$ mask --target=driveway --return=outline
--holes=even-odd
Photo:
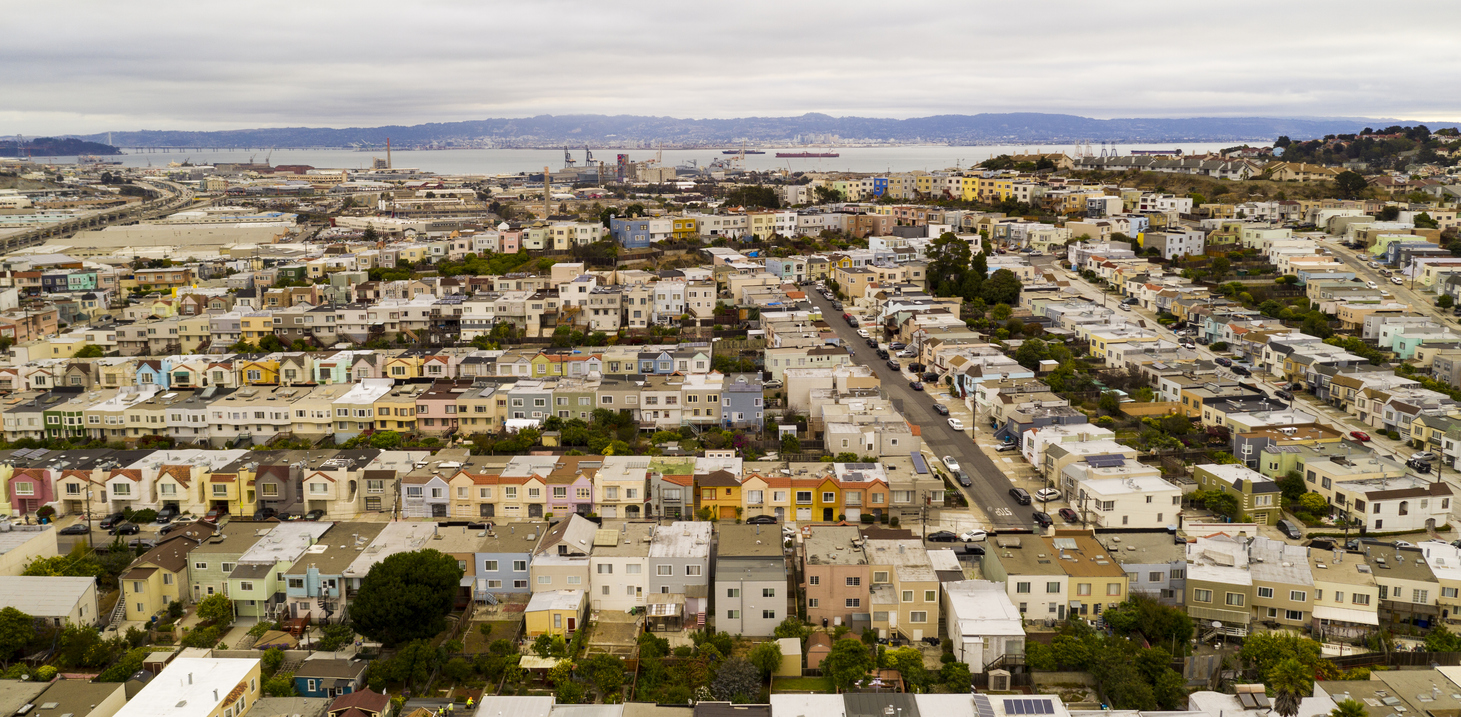
[[[849,326],[841,318],[841,312],[833,310],[831,303],[815,292],[808,292],[809,300],[820,308],[838,337],[855,351],[854,362],[870,367],[881,380],[884,392],[908,421],[919,426],[930,457],[936,461],[947,454],[955,457],[962,469],[971,476],[973,487],[960,489],[972,505],[984,514],[986,528],[999,531],[1032,530],[1035,526],[1032,520],[1033,506],[1019,506],[1008,493],[1014,482],[1008,467],[1000,468],[976,445],[973,435],[976,428],[966,419],[963,432],[951,428],[946,419],[931,410],[936,401],[926,392],[915,391],[908,386],[914,378],[908,372],[891,370],[856,333],[857,329]]]

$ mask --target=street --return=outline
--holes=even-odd
[[[949,426],[947,419],[932,411],[932,404],[939,402],[931,393],[914,391],[908,384],[915,379],[908,372],[891,370],[841,317],[842,311],[834,310],[829,302],[813,289],[807,292],[809,300],[822,311],[824,318],[841,340],[855,352],[853,361],[870,367],[881,380],[884,392],[908,421],[919,426],[929,454],[925,456],[935,463],[944,455],[953,456],[970,476],[974,486],[960,489],[984,517],[984,527],[992,531],[1033,530],[1035,526],[1031,517],[1037,506],[1021,506],[1008,493],[1014,482],[1010,468],[1001,469],[981,450],[972,437],[980,429],[971,418],[965,421],[966,430],[958,431]]]

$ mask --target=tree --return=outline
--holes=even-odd
[[[718,699],[739,703],[753,702],[760,697],[761,677],[759,669],[743,658],[733,657],[722,663],[711,684],[712,692]]]
[[[768,641],[757,644],[751,651],[748,656],[749,661],[760,670],[763,676],[768,676],[775,672],[780,667],[783,657],[779,643],[775,641]]]
[[[1350,170],[1347,170],[1336,176],[1335,181],[1336,188],[1344,198],[1355,198],[1368,186],[1366,181],[1362,175]]]
[[[887,651],[884,657],[886,666],[892,669],[898,670],[910,687],[917,689],[925,688],[932,681],[923,664],[922,652],[914,648],[901,648]]]
[[[221,593],[217,593],[208,597],[199,604],[196,612],[201,619],[215,625],[226,625],[232,623],[234,615],[232,601],[226,596]]]
[[[1443,624],[1437,624],[1426,637],[1424,643],[1427,651],[1438,652],[1448,652],[1461,651],[1461,635],[1452,632]]]
[[[1014,355],[1015,360],[1021,365],[1032,370],[1038,368],[1039,362],[1049,358],[1049,351],[1046,343],[1038,339],[1026,339],[1016,351]]]
[[[1021,285],[1020,281],[1014,273],[1007,269],[998,269],[983,284],[980,290],[980,295],[987,303],[995,303],[1014,304],[1018,302]]]
[[[792,615],[787,617],[774,628],[774,636],[778,638],[796,638],[800,640],[805,638],[808,633],[808,628],[798,617]],[[856,462],[855,459],[852,461],[838,461],[841,462]]]
[[[1260,674],[1266,675],[1276,665],[1284,660],[1292,658],[1311,670],[1319,665],[1322,659],[1320,645],[1317,641],[1287,632],[1264,632],[1252,634],[1245,638],[1243,647],[1239,654],[1244,661],[1257,668]]]
[[[828,655],[823,662],[822,669],[825,674],[830,677],[837,688],[845,690],[861,679],[875,666],[868,647],[859,641],[845,639],[836,641]]]
[[[1326,515],[1329,511],[1329,504],[1323,495],[1316,492],[1307,492],[1299,498],[1298,505],[1299,509],[1312,515],[1319,516]]]
[[[1225,257],[1220,256],[1213,259],[1210,265],[1210,270],[1214,280],[1218,280],[1231,269],[1231,262]]]
[[[276,674],[265,679],[261,688],[267,697],[293,697],[297,695],[292,673],[285,672]]]
[[[579,666],[579,671],[590,679],[599,693],[606,701],[610,701],[621,692],[624,683],[625,667],[622,659],[608,654],[598,654],[590,658]]]
[[[393,554],[371,568],[364,580],[351,608],[352,621],[358,632],[389,647],[408,641],[433,637],[446,628],[445,617],[452,611],[462,574],[455,558],[432,549]]]
[[[1330,713],[1331,717],[1366,717],[1367,713],[1365,704],[1353,699],[1347,699],[1338,702],[1336,707]]]
[[[1098,403],[1098,408],[1109,415],[1121,415],[1119,395],[1114,391],[1104,391],[1100,396]]]
[[[1446,309],[1453,307],[1455,303],[1453,297],[1447,294],[1444,294],[1438,298],[1436,304],[1440,308]]]
[[[971,251],[969,243],[947,231],[929,243],[925,253],[929,263],[926,275],[930,282],[930,288],[937,296],[948,296],[954,294],[963,283],[966,275],[972,276],[970,269]]]
[[[1205,507],[1217,514],[1232,519],[1238,518],[1241,514],[1241,508],[1238,500],[1235,496],[1218,489],[1207,491],[1196,491],[1193,495],[1194,500],[1202,502]]]
[[[1313,671],[1303,666],[1299,661],[1293,658],[1286,658],[1275,665],[1266,675],[1266,685],[1275,691],[1275,708],[1281,717],[1296,717],[1301,699],[1312,690]]]
[[[103,348],[96,345],[86,344],[73,355],[77,358],[99,358],[104,356],[105,352]]]
[[[27,644],[35,634],[35,626],[33,617],[13,607],[5,607],[0,613],[0,662],[7,662],[22,648]]]

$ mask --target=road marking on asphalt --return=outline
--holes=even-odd
[[[1013,464],[1014,460],[1011,458],[1003,458],[1003,461],[1007,463]]]
[[[1012,516],[1013,514],[1011,510],[1007,508],[990,506],[988,510],[998,516]]]

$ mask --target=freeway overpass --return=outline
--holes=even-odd
[[[117,222],[146,220],[178,211],[192,203],[194,194],[190,189],[176,183],[159,180],[139,180],[147,186],[165,196],[140,203],[80,216],[74,219],[36,227],[0,237],[0,253],[8,253],[22,248],[42,244],[53,238],[73,235],[78,231],[103,227]]]

